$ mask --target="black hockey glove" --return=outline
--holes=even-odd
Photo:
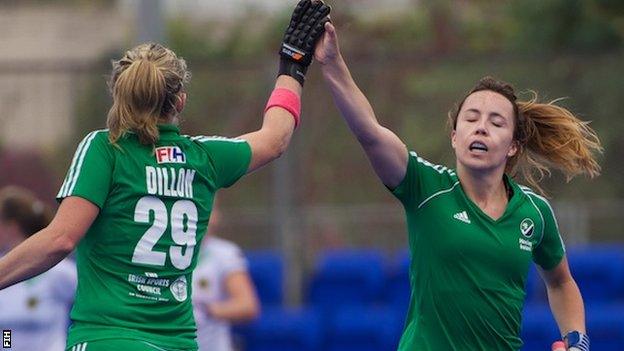
[[[285,33],[279,53],[280,59],[279,75],[288,75],[293,77],[303,85],[305,80],[305,76],[308,67],[311,63],[314,55],[314,49],[317,42],[324,32],[325,23],[329,20],[329,15],[331,8],[322,1],[301,0],[294,9],[290,23]]]

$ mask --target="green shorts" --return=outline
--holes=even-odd
[[[133,339],[105,339],[101,340],[97,340],[80,343],[67,347],[65,351],[123,351],[127,350],[132,351],[196,351],[192,350],[166,349],[158,346],[146,341]]]

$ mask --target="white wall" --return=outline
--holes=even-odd
[[[0,139],[7,147],[20,149],[34,147],[45,148],[59,146],[72,132],[72,110],[79,87],[76,71],[88,65],[105,52],[122,44],[128,31],[126,22],[116,9],[73,9],[50,7],[0,7],[0,81]]]

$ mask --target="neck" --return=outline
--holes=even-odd
[[[166,118],[161,118],[158,123],[161,124],[166,124],[179,125],[179,114],[175,114]]]
[[[506,202],[507,200],[507,193],[503,178],[504,172],[504,168],[493,170],[495,171],[476,171],[468,169],[458,164],[457,167],[457,173],[463,189],[467,196],[474,202],[481,207],[485,207],[490,203],[502,199]]]

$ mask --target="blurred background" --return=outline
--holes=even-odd
[[[330,0],[344,55],[358,84],[369,98],[380,121],[398,134],[408,145],[433,162],[453,166],[454,160],[445,119],[448,111],[481,76],[492,75],[513,83],[526,99],[536,90],[543,101],[564,97],[561,103],[592,123],[606,149],[600,159],[604,174],[593,180],[578,178],[568,183],[557,173],[544,181],[570,254],[572,269],[584,292],[595,351],[601,347],[597,338],[624,345],[624,322],[607,311],[624,311],[624,266],[621,221],[624,216],[624,117],[624,2],[617,0],[513,0],[501,2],[473,0]],[[277,0],[1,0],[0,13],[0,186],[11,184],[27,186],[52,205],[78,141],[91,130],[105,127],[106,114],[111,102],[105,82],[111,60],[141,41],[162,41],[186,60],[193,75],[182,130],[185,134],[236,136],[260,127],[263,108],[277,72],[277,49],[295,1]],[[339,350],[387,350],[395,346],[407,307],[407,238],[403,209],[377,179],[354,137],[349,133],[324,86],[317,67],[311,67],[304,91],[302,123],[288,152],[275,163],[220,193],[223,210],[222,236],[239,244],[248,252],[251,272],[265,307],[260,321],[240,329],[242,348],[254,350],[281,337],[283,344],[265,349]],[[543,340],[526,346],[526,350],[546,349],[557,336],[544,299],[542,283],[531,273],[524,333],[531,333],[528,341]],[[344,285],[362,293],[361,301],[341,301],[339,296],[327,296],[323,289],[337,291],[344,287],[331,285],[344,274],[354,279]],[[357,308],[328,314],[337,305]]]

